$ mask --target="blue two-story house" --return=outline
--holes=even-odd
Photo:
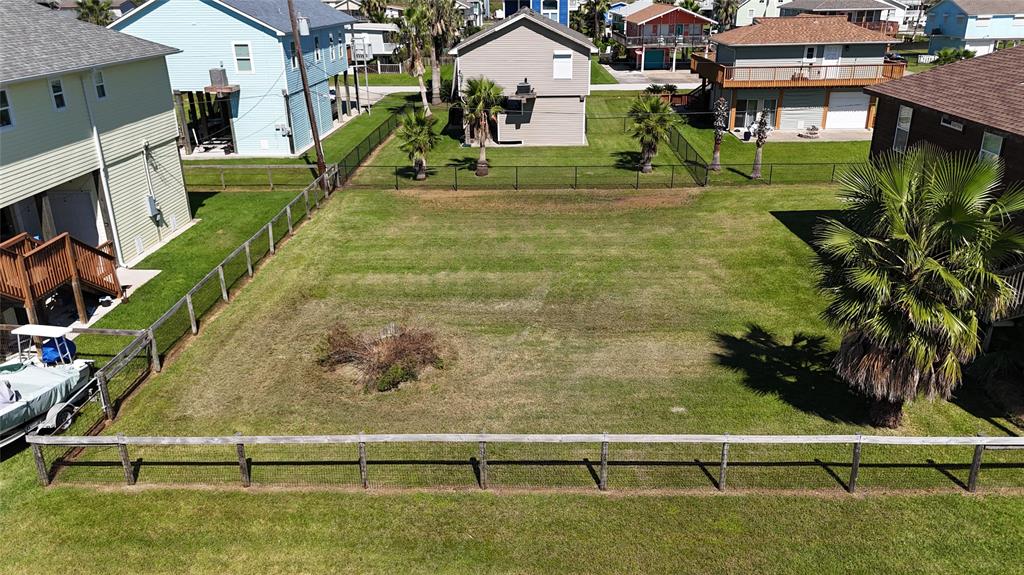
[[[946,48],[969,49],[977,56],[988,54],[997,49],[999,43],[1015,43],[1024,40],[1024,0],[942,0],[927,12],[926,32],[930,35],[929,53],[934,54],[939,50]]]
[[[543,16],[556,21],[565,26],[569,26],[570,13],[576,10],[581,2],[581,0],[504,0],[503,3],[504,14],[506,18],[511,17],[522,8],[528,8]]]
[[[150,0],[111,24],[112,29],[181,50],[166,59],[181,133],[180,142],[186,154],[217,153],[257,156],[286,156],[300,154],[312,146],[313,142],[287,6],[285,0]],[[329,82],[348,69],[344,39],[355,19],[316,0],[294,0],[301,36],[301,48],[307,72],[318,131],[322,137],[334,129],[336,112]]]

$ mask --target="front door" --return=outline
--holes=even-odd
[[[838,66],[841,60],[842,45],[828,45],[824,47],[822,62],[822,66],[825,66],[826,78],[838,78],[840,73]]]

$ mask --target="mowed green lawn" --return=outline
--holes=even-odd
[[[591,62],[591,84],[597,85],[610,84],[617,84],[618,82],[599,62],[597,57],[592,57]]]

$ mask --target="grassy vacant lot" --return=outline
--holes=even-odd
[[[596,56],[591,59],[591,84],[599,85],[602,84],[616,84],[619,82],[598,62],[598,58]]]
[[[835,340],[816,317],[822,303],[812,289],[806,235],[814,216],[836,207],[832,191],[818,187],[771,187],[755,195],[744,189],[642,192],[396,193],[368,191],[335,196],[165,371],[151,380],[127,405],[113,432],[174,434],[475,431],[746,432],[785,433],[862,431],[864,405],[829,377],[812,345],[791,344],[797,332],[822,337],[827,350]],[[1024,498],[998,495],[851,496],[843,494],[641,496],[558,493],[360,493],[231,489],[225,490],[37,488],[28,452],[0,464],[0,531],[7,535],[0,573],[76,572],[157,573],[222,573],[243,563],[250,572],[428,573],[758,572],[767,573],[1001,573],[1013,568],[1024,528]],[[449,365],[393,393],[366,395],[355,387],[351,373],[326,373],[314,363],[324,331],[340,320],[359,330],[375,330],[395,319],[438,330],[448,348]],[[904,434],[999,434],[1006,424],[965,391],[957,401],[912,404]],[[950,482],[937,467],[897,471],[914,480]],[[870,486],[882,469],[862,469],[862,486]],[[732,478],[738,488],[750,477],[738,468]],[[776,480],[798,471],[774,469]],[[626,470],[614,468],[612,485]]]

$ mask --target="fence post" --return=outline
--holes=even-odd
[[[288,232],[290,236],[293,232],[292,217],[290,204],[285,206],[287,222]]]
[[[272,174],[272,170],[268,165],[267,170],[268,180],[270,191],[273,191],[274,189],[273,179]]]
[[[358,443],[359,459],[359,464],[360,476],[363,488],[368,488],[368,474],[365,442],[361,441]]]
[[[675,165],[673,164],[672,163],[671,168],[670,184],[669,188],[674,188],[675,169]]]
[[[486,441],[480,441],[478,445],[478,465],[480,477],[480,486],[483,490],[488,488],[487,461]]]
[[[976,492],[978,478],[980,471],[984,449],[984,445],[979,444],[975,446],[974,453],[970,469],[967,487],[968,491],[972,493]]]
[[[309,198],[308,193],[308,188],[305,188],[302,193],[303,195],[306,213],[306,218],[311,218],[311,211]]]
[[[399,167],[395,166],[394,170],[395,182],[395,191],[399,190]]]
[[[236,445],[236,450],[238,458],[242,487],[249,487],[251,484],[251,475],[249,463],[245,451],[245,447],[243,443],[239,442]],[[236,432],[236,436],[240,436],[240,432]]]
[[[724,491],[726,487],[726,479],[728,460],[729,446],[729,442],[723,442],[722,447],[719,475],[718,488],[720,491]]]
[[[161,372],[161,364],[157,341],[155,333],[152,329],[147,330],[147,335],[150,341],[151,359],[151,369],[156,372]]]
[[[269,252],[274,255],[275,252],[275,246],[273,232],[273,220],[270,220],[267,225],[268,236],[269,248]]]
[[[33,443],[32,446],[33,455],[40,483],[43,487],[48,486],[50,482],[49,472],[48,472],[43,454],[41,445]]]
[[[126,483],[129,485],[133,485],[136,483],[136,479],[128,453],[127,446],[124,442],[124,435],[118,432],[117,437],[119,454],[123,469]]]
[[[222,191],[226,190],[225,177],[225,173],[223,168],[219,168],[220,174],[220,178],[222,186]]]
[[[836,169],[836,165],[837,164],[833,163],[831,176],[830,179],[830,183],[834,183],[835,173]]]
[[[112,404],[110,399],[106,376],[102,371],[101,371],[96,374],[97,387],[98,387],[101,406],[105,414],[106,419],[109,421],[113,420],[114,414]]]
[[[574,166],[574,177],[573,188],[575,191],[578,187],[578,166]]]
[[[772,183],[773,171],[774,164],[769,164],[769,175],[768,182],[769,186]]]
[[[636,178],[635,189],[639,191],[640,177],[641,169],[637,167],[636,174]]]
[[[517,164],[514,168],[514,190],[518,191],[519,189],[519,185],[518,187],[519,181],[518,166]]]
[[[219,282],[223,301],[228,302],[228,295],[225,277],[222,263],[217,268]]]
[[[856,487],[861,457],[862,444],[860,440],[861,434],[857,433],[857,440],[854,445],[850,475],[848,487],[848,492],[853,494],[856,490]]]
[[[454,190],[458,192],[458,168],[457,166],[453,168],[454,172]]]
[[[197,334],[198,329],[196,316],[193,303],[191,294],[187,293],[185,297],[190,320],[191,330],[193,334]]]
[[[246,257],[247,270],[249,277],[253,277],[253,266],[252,262],[251,253],[250,241],[248,239],[244,245],[244,249]]]
[[[599,478],[599,490],[603,491],[607,490],[608,457],[609,447],[609,443],[607,439],[608,434],[605,431],[604,436],[604,440],[601,444]]]

